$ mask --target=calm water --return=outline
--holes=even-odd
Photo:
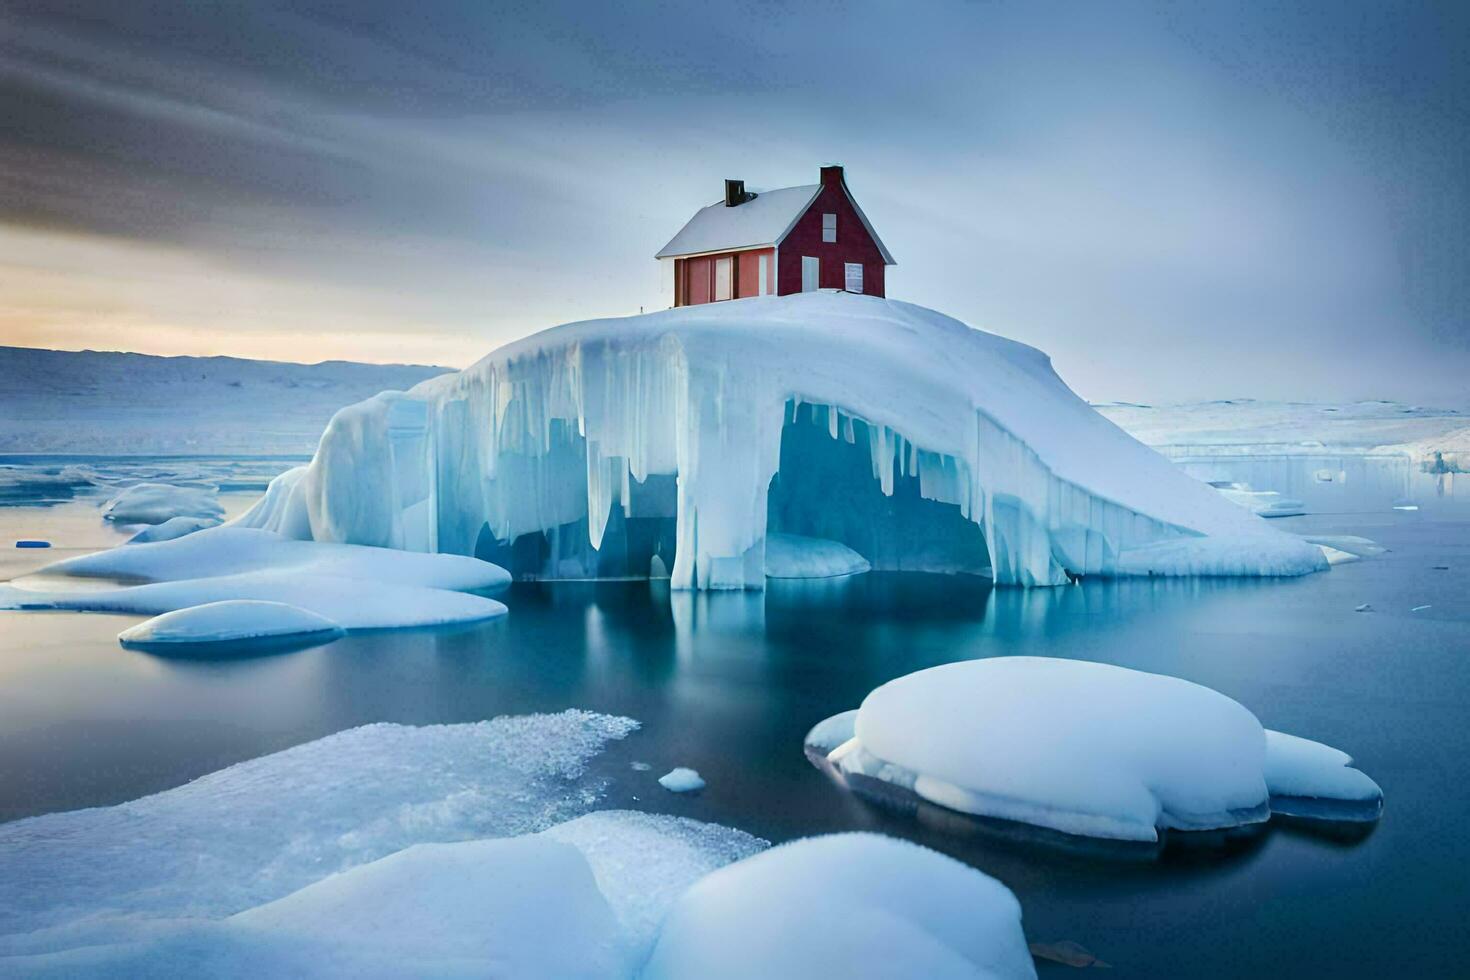
[[[0,613],[0,819],[131,799],[252,757],[371,721],[435,723],[579,706],[639,718],[644,728],[598,761],[616,779],[608,804],[677,813],[733,825],[776,840],[817,832],[866,828],[917,839],[997,876],[1017,892],[1032,940],[1074,939],[1131,977],[1460,976],[1470,931],[1462,911],[1470,849],[1462,819],[1469,813],[1470,589],[1470,501],[1430,479],[1424,486],[1350,478],[1333,504],[1277,525],[1304,532],[1362,534],[1393,549],[1379,558],[1284,582],[1174,581],[1095,582],[1058,590],[989,590],[981,580],[870,574],[837,584],[778,583],[763,595],[687,595],[650,583],[518,585],[505,597],[513,612],[505,620],[468,629],[360,635],[290,654],[225,662],[172,661],[120,649],[114,635],[136,617],[50,613]],[[872,807],[839,790],[805,761],[800,744],[808,727],[896,675],[951,660],[1018,653],[1096,660],[1183,676],[1238,698],[1268,725],[1342,746],[1385,788],[1385,818],[1367,838],[1353,841],[1280,828],[1224,849],[1169,851],[1157,862],[1123,862],[1067,853],[975,833],[957,836]],[[88,501],[0,509],[0,541],[35,535],[86,550],[115,541]],[[1323,468],[1305,461],[1243,462],[1223,476],[1294,494],[1289,481]],[[697,767],[711,785],[697,798],[667,795],[653,779],[674,764]],[[38,558],[6,553],[0,578],[32,568]],[[1407,493],[1433,496],[1418,512],[1391,509]],[[652,763],[651,773],[631,772],[632,759]]]

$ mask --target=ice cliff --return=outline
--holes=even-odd
[[[837,292],[745,300],[563,325],[504,346],[468,369],[344,408],[329,423],[311,465],[282,475],[241,523],[299,538],[476,555],[530,578],[642,576],[667,567],[675,588],[762,588],[767,531],[839,541],[880,569],[984,573],[1000,584],[1053,585],[1081,575],[1296,575],[1327,567],[1319,550],[1235,507],[1097,414],[1056,376],[1045,354],[915,305]]]

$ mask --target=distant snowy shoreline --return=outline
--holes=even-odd
[[[382,365],[335,361],[312,365],[220,357],[163,357],[129,353],[0,347],[0,454],[199,455],[309,455],[335,411],[384,390],[404,390],[449,369],[415,365]]]
[[[1427,470],[1443,472],[1470,472],[1470,408],[1429,408],[1391,401],[1373,400],[1344,403],[1305,403],[1233,399],[1158,406],[1122,402],[1096,403],[1092,406],[1128,433],[1168,457],[1346,454],[1407,456]]]

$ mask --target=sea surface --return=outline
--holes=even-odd
[[[867,828],[909,838],[953,855],[1003,880],[1021,899],[1030,940],[1079,942],[1126,978],[1463,976],[1470,936],[1463,900],[1470,886],[1470,723],[1470,480],[1417,472],[1401,459],[1195,460],[1184,465],[1205,479],[1238,480],[1305,500],[1309,514],[1275,522],[1298,533],[1363,535],[1391,549],[1384,555],[1302,578],[1278,581],[1190,580],[1091,581],[1052,590],[991,589],[984,579],[883,573],[818,583],[773,582],[765,594],[671,594],[664,582],[516,584],[503,597],[512,610],[504,620],[466,628],[355,634],[325,646],[251,659],[177,660],[119,648],[115,635],[141,617],[53,612],[0,612],[0,820],[120,802],[172,787],[225,766],[368,722],[443,723],[576,707],[635,717],[643,727],[596,762],[614,780],[606,803],[729,824],[777,841],[814,833]],[[955,660],[1024,654],[1094,660],[1185,677],[1235,697],[1270,726],[1344,748],[1385,790],[1384,818],[1365,835],[1274,825],[1262,834],[1173,845],[1153,859],[1065,848],[966,821],[956,826],[875,808],[837,786],[804,759],[801,739],[812,723],[857,704],[873,686],[916,669]],[[23,495],[0,509],[0,580],[24,575],[49,560],[116,544],[125,536],[99,519],[97,491],[84,488],[45,503]],[[710,785],[695,797],[668,794],[654,780],[674,765],[698,768]],[[237,514],[259,491],[238,489],[223,496]],[[17,538],[52,540],[49,552],[13,549]],[[1044,965],[1043,976],[1067,976],[1070,968]]]

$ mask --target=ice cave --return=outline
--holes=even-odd
[[[1299,575],[1328,567],[1319,549],[1226,501],[1099,415],[1059,379],[1044,353],[915,305],[837,291],[743,300],[562,325],[500,348],[470,368],[345,408],[330,423],[310,464],[282,475],[240,523],[303,539],[473,555],[501,565],[521,580],[668,576],[676,589],[760,589],[765,584],[767,535],[860,556],[874,569],[984,574],[1000,585],[1055,586],[1086,575]],[[821,574],[822,554],[794,564]]]

